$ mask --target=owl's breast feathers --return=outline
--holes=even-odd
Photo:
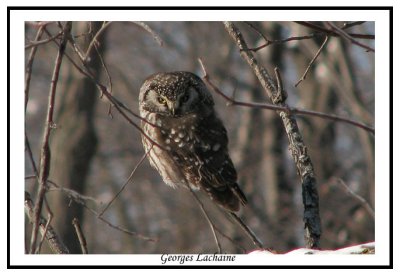
[[[192,189],[203,189],[212,199],[225,208],[231,211],[236,211],[240,208],[240,204],[244,205],[247,201],[245,196],[237,184],[237,174],[228,152],[228,139],[226,130],[221,121],[214,112],[212,112],[203,117],[196,113],[186,115],[178,118],[164,117],[160,115],[155,115],[155,122],[159,127],[156,131],[155,140],[168,150],[163,152],[173,164],[169,164],[169,169],[163,169],[157,168],[166,183],[171,185],[171,181],[181,186],[183,175],[186,182]],[[160,165],[165,166],[165,160],[156,162]],[[174,174],[179,179],[174,179]]]

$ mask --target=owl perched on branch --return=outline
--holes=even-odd
[[[142,143],[152,166],[157,169],[166,184],[173,187],[182,186],[195,190],[201,190],[207,193],[211,199],[229,211],[238,211],[241,205],[246,204],[246,198],[237,183],[237,174],[228,152],[228,139],[226,130],[221,120],[217,117],[212,96],[201,79],[193,73],[180,71],[181,72],[159,73],[149,76],[145,81],[140,90],[139,101],[140,115],[150,123],[142,122],[143,131],[151,140],[142,135]],[[162,147],[157,146],[153,141]]]

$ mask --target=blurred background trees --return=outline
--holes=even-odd
[[[51,133],[51,166],[49,179],[59,186],[50,185],[46,198],[53,215],[52,224],[72,253],[80,253],[80,248],[72,224],[72,218],[78,218],[87,241],[89,253],[215,253],[216,249],[208,223],[188,190],[168,188],[146,159],[136,170],[129,183],[102,215],[102,221],[97,216],[116,195],[144,154],[140,139],[140,132],[125,120],[96,88],[97,87],[64,57],[56,95],[55,129]],[[141,84],[148,75],[162,71],[190,71],[204,76],[197,58],[202,59],[212,80],[224,93],[242,101],[268,103],[268,99],[251,70],[241,57],[237,47],[230,38],[221,22],[112,22],[105,27],[102,22],[73,22],[72,33],[76,46],[84,53],[100,27],[104,28],[86,61],[86,66],[99,82],[112,89],[112,94],[138,115],[138,95]],[[374,126],[374,54],[339,37],[331,37],[311,67],[305,80],[294,87],[324,42],[324,34],[293,22],[236,22],[250,47],[257,47],[267,43],[261,33],[271,41],[314,34],[312,38],[273,43],[255,52],[256,59],[272,73],[275,67],[280,67],[290,106],[344,116]],[[280,252],[304,246],[301,187],[288,147],[287,139],[280,119],[274,111],[227,105],[223,98],[214,93],[218,113],[228,129],[231,155],[238,172],[240,185],[250,201],[240,215],[266,246]],[[296,116],[315,169],[320,197],[320,213],[323,231],[321,241],[322,249],[331,249],[374,240],[374,218],[368,210],[348,189],[360,196],[374,208],[374,137],[366,131],[347,124],[310,116]],[[48,89],[58,48],[54,40],[38,45],[33,63],[26,114],[26,132],[36,166],[39,162],[41,142],[47,107]],[[223,251],[231,253],[242,253],[254,249],[252,243],[234,223],[204,196],[199,195],[215,225],[229,238],[220,235]],[[38,30],[38,24],[26,22],[26,64]],[[352,33],[374,34],[374,22],[366,22],[349,27]],[[60,30],[57,23],[48,23],[40,39],[44,40],[57,34]],[[34,179],[27,179],[25,188],[35,201],[37,185]],[[65,51],[77,64],[81,64],[71,41]],[[35,174],[31,160],[26,153],[25,170],[26,177]],[[60,187],[71,189],[89,198],[77,200]],[[31,226],[27,221],[25,241],[29,248]],[[137,233],[130,234],[110,226],[109,224]],[[361,41],[373,48],[373,39]],[[346,22],[334,22],[340,28]],[[50,252],[44,245],[42,252]],[[323,27],[323,23],[313,22]],[[150,241],[142,236],[154,239]]]

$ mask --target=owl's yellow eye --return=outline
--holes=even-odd
[[[161,104],[165,105],[166,104],[166,100],[165,99],[161,97],[157,97],[157,101]]]

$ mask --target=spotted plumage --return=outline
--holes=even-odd
[[[181,186],[204,191],[217,203],[230,211],[238,211],[241,204],[246,204],[246,198],[237,184],[237,174],[228,152],[228,139],[226,130],[221,120],[217,117],[212,96],[200,78],[188,72],[155,73],[146,79],[140,90],[139,100],[141,116],[149,123],[142,122],[143,131],[149,136],[151,140],[142,135],[142,141],[151,164],[160,174],[166,184],[173,187]],[[160,147],[154,144],[153,141],[157,143]]]

